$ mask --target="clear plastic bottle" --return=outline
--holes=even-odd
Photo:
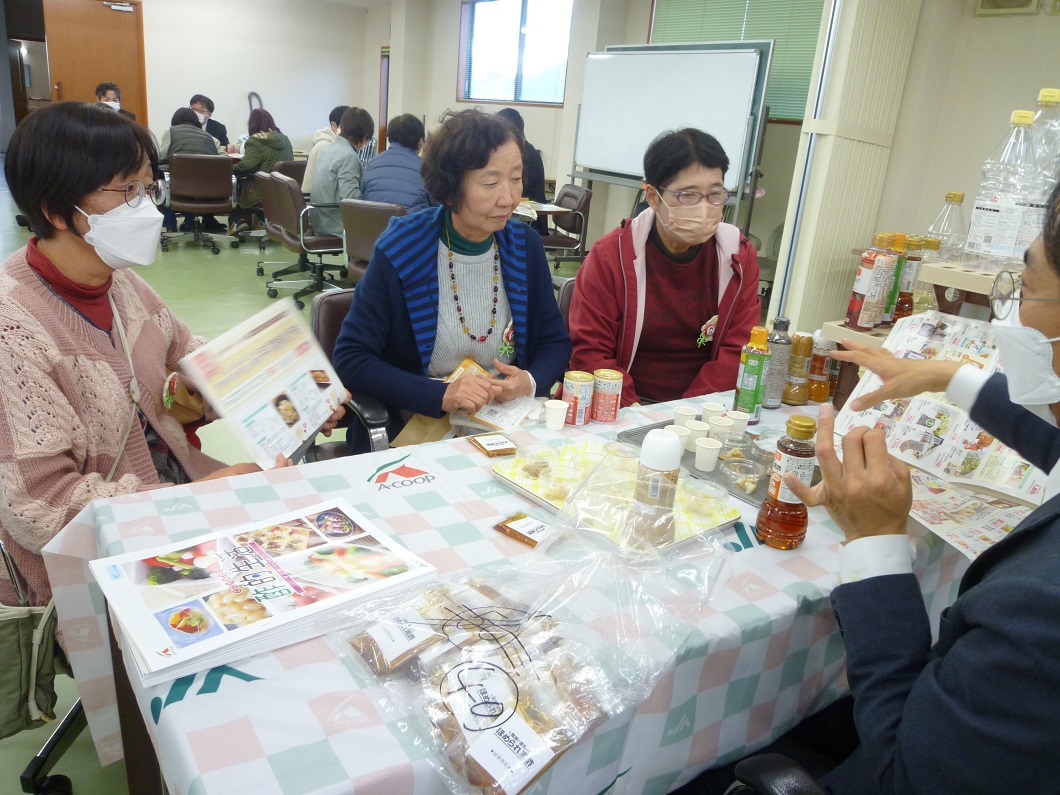
[[[898,285],[898,295],[894,310],[893,320],[897,321],[913,314],[913,294],[919,277],[922,261],[923,239],[916,236],[910,236],[906,243],[906,262],[902,270]]]
[[[964,193],[955,191],[946,193],[944,206],[932,224],[928,228],[929,237],[939,239],[939,255],[941,260],[946,261],[959,259],[968,236],[968,225],[964,217],[962,206],[965,197]]]
[[[858,331],[871,331],[876,321],[879,304],[879,292],[882,288],[882,280],[877,278],[876,269],[877,265],[885,266],[887,254],[887,236],[878,232],[873,238],[872,246],[862,254],[856,274],[844,324],[848,327]]]
[[[1060,120],[1060,89],[1052,88],[1044,88],[1039,91],[1038,106],[1033,128],[1039,168],[1046,185],[1054,184],[1060,174]]]
[[[805,537],[808,517],[806,507],[782,482],[783,475],[792,471],[807,487],[811,484],[815,463],[815,449],[816,419],[804,416],[795,416],[788,419],[786,427],[787,433],[778,443],[770,478],[767,497],[763,502],[757,518],[755,531],[758,538],[767,545],[779,549],[794,549],[801,545]]]
[[[636,514],[636,529],[639,545],[656,548],[666,545],[674,540],[673,514],[683,448],[679,437],[663,429],[652,429],[646,436],[642,445],[635,485],[634,503]]]
[[[788,332],[790,321],[787,317],[776,317],[773,323],[773,329],[768,338],[769,349],[771,354],[769,374],[766,383],[762,407],[766,409],[778,409],[782,404],[782,399],[792,348],[792,340]]]
[[[1018,110],[1011,114],[1011,131],[1001,147],[983,165],[983,180],[972,211],[972,218],[965,247],[966,263],[989,270],[1006,269],[1023,270],[1023,254],[1040,231],[1045,212],[1045,193],[1032,133],[1034,112]]]
[[[893,242],[890,247],[897,259],[891,285],[887,297],[885,308],[881,322],[883,326],[893,326],[895,310],[898,299],[900,286],[907,260],[907,237],[905,233],[897,232],[893,234]]]
[[[745,412],[750,416],[747,425],[757,424],[760,420],[766,385],[771,367],[771,354],[769,346],[767,329],[763,326],[754,326],[748,343],[742,349],[734,400],[733,409]]]

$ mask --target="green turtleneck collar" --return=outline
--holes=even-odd
[[[447,210],[443,216],[443,223],[439,238],[442,242],[447,244],[455,254],[471,256],[480,255],[491,249],[494,244],[494,236],[492,235],[482,242],[473,242],[460,235],[452,224],[451,211]]]

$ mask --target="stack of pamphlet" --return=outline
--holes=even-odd
[[[299,642],[332,631],[350,620],[350,610],[383,594],[417,586],[434,577],[436,569],[408,551],[342,500],[332,500],[304,510],[148,550],[91,561],[91,569],[119,623],[145,687]]]
[[[854,398],[878,389],[881,383],[876,376],[866,373],[836,418],[835,431],[841,436],[858,426],[884,429],[890,453],[914,468],[912,517],[972,558],[1010,532],[1043,499],[1047,475],[977,425],[942,393],[927,393],[908,398],[884,401],[860,413],[850,408]],[[898,321],[883,346],[901,358],[958,361],[991,372],[1003,371],[991,325],[986,322],[927,311]]]

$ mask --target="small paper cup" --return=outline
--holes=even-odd
[[[707,437],[701,437],[695,441],[695,464],[697,469],[704,472],[710,472],[714,470],[717,464],[719,454],[721,447],[721,441]]]
[[[544,404],[545,423],[547,428],[554,431],[562,430],[564,425],[569,404],[561,400],[547,400]]]
[[[690,420],[686,423],[685,427],[689,429],[689,435],[686,441],[686,450],[694,453],[696,440],[708,436],[710,432],[710,427],[709,423],[697,420]]]
[[[674,424],[678,426],[685,426],[689,420],[695,420],[697,415],[695,408],[681,406],[674,407]]]
[[[687,446],[687,442],[690,432],[686,426],[678,425],[670,425],[665,426],[665,430],[669,431],[677,435],[681,441],[683,449]]]
[[[721,416],[714,416],[709,419],[709,423],[711,427],[710,436],[713,437],[720,433],[731,432],[735,423],[729,418]]]
[[[702,421],[708,422],[711,417],[720,416],[724,416],[726,412],[726,407],[722,404],[714,402],[706,402],[701,405]]]
[[[743,433],[746,429],[747,424],[750,417],[748,413],[736,410],[728,410],[724,416],[733,421],[733,431]]]

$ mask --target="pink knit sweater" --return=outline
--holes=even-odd
[[[40,551],[89,501],[161,486],[129,394],[130,367],[117,337],[94,326],[58,296],[28,267],[24,248],[11,256],[0,269],[0,533],[27,585],[32,605],[44,605],[52,596]],[[128,271],[115,271],[111,292],[126,333],[141,394],[140,408],[193,480],[224,466],[189,446],[181,426],[162,405],[163,380],[182,357],[202,344],[141,278]],[[129,422],[136,422],[110,483],[105,482]],[[10,584],[0,566],[0,603],[15,604]]]

